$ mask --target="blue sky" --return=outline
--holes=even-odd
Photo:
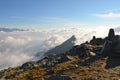
[[[115,26],[120,24],[120,0],[0,0],[0,25],[3,26],[15,26],[13,27],[21,26],[38,27],[36,28],[49,27],[77,27],[88,26],[89,28],[90,24],[92,26],[100,25],[101,27],[102,25],[109,26]]]

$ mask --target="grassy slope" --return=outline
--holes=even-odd
[[[120,68],[119,66],[115,66],[117,67],[107,69],[105,68],[107,60],[108,60],[108,57],[100,58],[101,59],[96,58],[95,57],[93,61],[92,59],[88,57],[89,58],[85,58],[81,60],[77,57],[79,56],[72,56],[73,59],[65,62],[60,63],[53,67],[49,69],[48,68],[44,68],[44,67],[36,69],[37,68],[30,70],[30,69],[28,70],[20,71],[20,68],[19,67],[8,69],[3,71],[4,73],[2,74],[9,76],[10,76],[10,80],[31,80],[29,79],[34,80],[43,80],[41,79],[46,78],[52,76],[66,75],[70,76],[73,80],[87,80],[91,79],[104,80],[116,80],[120,79]]]

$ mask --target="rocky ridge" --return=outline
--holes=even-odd
[[[0,71],[0,80],[120,80],[120,61],[119,63],[120,57],[120,37],[119,35],[115,35],[114,30],[115,29],[110,29],[108,35],[108,36],[103,39],[101,38],[96,38],[94,35],[90,42],[86,42],[82,44],[78,45],[76,45],[71,49],[70,50],[59,54],[55,53],[49,55],[38,61],[29,62],[25,63],[21,66],[17,66],[19,67],[5,69]]]

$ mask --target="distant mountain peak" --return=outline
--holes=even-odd
[[[76,39],[74,35],[68,39],[60,45],[55,47],[56,48],[54,48],[50,50],[45,53],[45,56],[48,55],[55,53],[55,54],[59,54],[70,50],[75,44]]]
[[[0,28],[0,31],[6,32],[10,32],[19,31],[28,31],[28,29],[24,29],[14,28]]]

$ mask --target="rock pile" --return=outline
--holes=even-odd
[[[100,38],[96,38],[94,35],[93,38],[90,42],[91,45],[102,45],[104,43],[104,39]]]

